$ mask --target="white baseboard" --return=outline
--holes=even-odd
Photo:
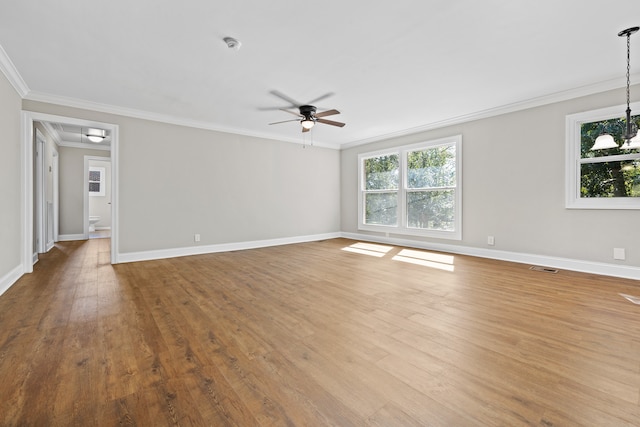
[[[122,263],[142,261],[161,259],[202,254],[224,252],[252,249],[290,244],[300,243],[338,238],[342,236],[340,232],[315,235],[303,236],[263,240],[222,244],[158,250],[138,252],[122,253],[118,253],[118,262]]]
[[[87,237],[83,234],[68,234],[66,235],[59,235],[58,237],[58,241],[70,241],[83,240],[87,240]]]
[[[428,242],[381,237],[364,234],[343,232],[340,236],[349,239],[404,246],[479,257],[555,268],[587,273],[640,280],[640,268],[636,267],[587,261],[540,255],[504,251],[472,247]]]
[[[103,230],[111,230],[111,226],[97,227],[96,225],[95,229],[96,231]]]
[[[38,262],[39,258],[38,257],[38,253],[36,252],[35,251],[32,255],[32,265],[34,265]]]
[[[2,277],[0,279],[0,295],[7,291],[24,273],[22,266],[23,265],[19,265]]]

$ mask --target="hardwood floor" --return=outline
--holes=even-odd
[[[55,425],[338,426],[521,426],[608,426],[637,425],[640,421],[640,307],[622,298],[619,293],[640,296],[640,282],[562,271],[555,274],[532,271],[526,265],[363,244],[345,239],[111,266],[108,238],[78,242],[61,242],[0,298],[0,425]]]

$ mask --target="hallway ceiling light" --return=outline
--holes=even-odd
[[[624,135],[624,142],[622,147],[619,147],[612,135],[603,132],[595,141],[591,149],[592,150],[596,150],[612,148],[619,148],[632,149],[637,142],[637,140],[634,141],[638,130],[636,125],[631,120],[630,97],[630,36],[638,31],[640,27],[635,26],[624,30],[618,33],[618,36],[627,38],[627,60],[626,83],[626,95],[627,99],[626,120],[626,127]]]
[[[92,129],[90,128],[85,135],[89,141],[93,142],[94,143],[99,143],[103,141],[106,137],[106,133],[105,130],[99,129]]]

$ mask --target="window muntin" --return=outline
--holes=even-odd
[[[359,156],[359,229],[454,239],[461,239],[461,136],[454,137],[372,153],[364,153]]]
[[[567,116],[567,142],[566,207],[571,208],[600,209],[640,209],[640,149],[624,149],[624,140],[623,135],[626,129],[626,120],[624,116],[624,107],[615,107]],[[590,150],[595,140],[603,131],[611,135],[620,147],[600,150]],[[640,126],[640,115],[636,115],[631,118]],[[640,103],[632,104],[632,110],[640,109]]]

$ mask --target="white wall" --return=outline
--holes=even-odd
[[[463,134],[463,240],[458,242],[400,237],[409,240],[539,255],[640,267],[640,242],[635,228],[640,219],[639,212],[634,210],[565,210],[564,194],[565,182],[565,118],[567,114],[623,104],[626,96],[622,89],[604,93],[407,136],[344,150],[341,155],[341,218],[342,230],[349,233],[357,233],[357,157],[359,153],[459,134]],[[613,261],[613,247],[626,248],[627,261]],[[495,236],[495,247],[488,247],[486,238],[490,235]],[[637,99],[640,94],[640,85],[631,89]],[[381,233],[360,233],[380,237]]]
[[[168,249],[336,233],[340,231],[340,153],[334,150],[250,137],[192,128],[23,100],[23,108],[31,111],[110,123],[119,125],[119,206],[119,253],[123,254]],[[61,233],[81,232],[61,221]],[[64,154],[62,146],[60,151],[61,188],[64,171]],[[201,234],[201,242],[194,243],[195,233]],[[64,195],[61,189],[61,210]]]
[[[22,245],[21,230],[21,161],[20,118],[21,98],[6,78],[4,74],[0,72],[0,226],[0,294],[21,275],[21,249]]]

